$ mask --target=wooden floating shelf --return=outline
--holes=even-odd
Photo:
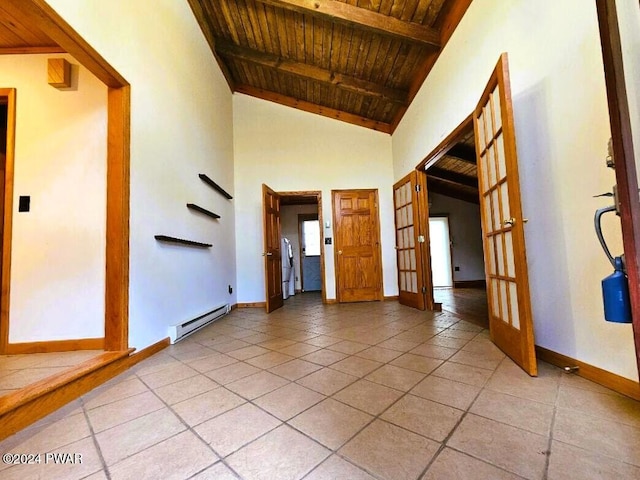
[[[200,179],[228,199],[232,199],[233,197],[221,187],[207,176],[206,174],[199,174]]]
[[[178,244],[182,245],[191,246],[202,248],[210,248],[214,245],[205,243],[189,240],[163,235],[155,235],[154,238],[158,241]]]
[[[186,206],[190,209],[204,214],[212,218],[217,219],[222,218],[217,214],[197,205],[192,203],[187,203]]]

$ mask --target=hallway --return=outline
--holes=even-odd
[[[74,479],[217,479],[393,480],[416,479],[640,479],[640,403],[541,362],[539,378],[529,378],[490,342],[487,331],[451,313],[420,312],[392,302],[322,305],[319,294],[303,294],[287,299],[285,307],[267,316],[261,309],[240,309],[148,360],[0,444],[1,453],[82,453],[82,464],[0,465],[0,475],[4,480],[39,478]]]
[[[442,304],[442,310],[459,316],[467,321],[475,324],[484,328],[489,328],[487,297],[486,288],[459,288],[437,287],[434,290],[434,301]]]

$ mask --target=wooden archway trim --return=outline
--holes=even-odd
[[[107,142],[107,180],[105,316],[105,336],[104,349],[108,351],[122,351],[128,348],[129,275],[130,151],[130,84],[57,13],[43,0],[3,0],[3,8],[25,25],[30,25],[41,30],[99,79],[108,87]]]

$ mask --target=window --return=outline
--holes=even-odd
[[[320,226],[318,220],[305,220],[302,225],[303,235],[303,248],[306,256],[320,256]]]

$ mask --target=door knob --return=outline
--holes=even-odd
[[[265,252],[261,255],[264,256],[271,256],[274,254],[271,252]]]
[[[512,218],[507,219],[502,222],[503,227],[509,226],[512,228],[516,221],[516,219],[512,217]]]
[[[343,251],[341,250],[339,250],[338,253],[340,255],[342,255]]]

